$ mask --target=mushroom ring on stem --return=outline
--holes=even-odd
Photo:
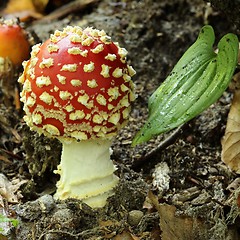
[[[24,85],[21,94],[21,100],[24,104],[25,114],[24,119],[30,128],[45,136],[58,138],[62,143],[63,147],[60,165],[55,172],[60,175],[60,179],[57,183],[56,199],[76,198],[81,199],[92,207],[101,207],[105,205],[107,198],[113,194],[113,188],[118,184],[118,177],[114,175],[115,167],[110,158],[111,153],[110,146],[113,138],[122,127],[126,124],[129,117],[131,102],[135,101],[134,86],[131,78],[135,73],[134,69],[126,63],[127,50],[118,46],[118,42],[113,42],[109,36],[102,30],[93,29],[89,27],[85,29],[75,26],[69,26],[60,31],[55,31],[46,42],[33,46],[31,54],[31,58],[23,63],[24,71],[18,81]]]

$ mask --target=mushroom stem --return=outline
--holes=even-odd
[[[61,161],[55,173],[60,175],[60,179],[57,183],[57,191],[54,198],[62,200],[69,198],[75,198],[83,200],[85,203],[94,208],[103,207],[106,203],[107,198],[113,194],[113,188],[118,184],[118,177],[114,173],[116,168],[110,159],[111,149],[111,140],[84,140],[79,142],[74,141],[70,143],[63,142]]]

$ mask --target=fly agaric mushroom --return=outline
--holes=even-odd
[[[14,65],[20,65],[24,60],[28,59],[30,51],[30,44],[27,38],[26,34],[24,30],[15,20],[11,19],[12,20],[1,20],[0,23],[0,57],[5,58],[9,58]]]
[[[59,138],[63,146],[61,161],[55,173],[60,174],[60,179],[57,183],[56,199],[76,198],[81,199],[92,207],[100,207],[104,206],[108,197],[113,194],[113,188],[118,184],[118,177],[113,174],[116,168],[110,159],[112,138],[117,134],[118,130],[126,124],[130,111],[130,103],[135,100],[134,85],[131,78],[135,73],[134,69],[126,63],[127,50],[119,47],[118,43],[112,41],[110,37],[102,30],[90,28],[83,29],[79,27],[68,26],[61,31],[56,31],[45,43],[36,45],[32,49],[30,61],[24,62],[24,71],[19,80],[23,85],[21,96],[25,113],[24,119],[30,128],[49,137]]]

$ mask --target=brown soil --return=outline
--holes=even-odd
[[[200,115],[176,131],[162,135],[142,145],[132,148],[131,140],[147,118],[147,102],[150,95],[161,83],[187,48],[194,42],[201,27],[206,24],[212,25],[215,30],[217,40],[227,32],[237,32],[234,27],[221,12],[211,8],[206,2],[199,0],[152,0],[114,1],[102,0],[83,10],[52,21],[42,21],[30,22],[25,28],[35,36],[35,42],[46,40],[51,32],[69,25],[92,26],[104,30],[129,51],[129,61],[137,72],[134,81],[136,85],[138,97],[134,104],[129,124],[122,130],[114,142],[112,159],[118,167],[117,174],[121,179],[114,196],[110,198],[107,206],[102,209],[94,210],[77,200],[56,201],[52,198],[57,177],[53,172],[59,162],[62,147],[57,140],[48,139],[31,132],[22,120],[23,112],[15,108],[11,97],[6,100],[6,92],[2,91],[0,95],[0,170],[10,181],[15,179],[28,180],[20,188],[22,196],[17,204],[6,203],[5,207],[9,215],[20,220],[18,228],[10,228],[6,234],[9,239],[43,240],[100,239],[119,239],[208,240],[235,240],[240,239],[239,218],[239,180],[237,175],[229,171],[221,160],[221,139],[224,133],[227,115],[232,95],[230,91],[225,92],[221,99]],[[159,183],[159,189],[153,183],[153,173],[158,163],[167,166],[169,170],[165,179],[169,184]],[[12,78],[16,80],[21,69]],[[170,141],[163,142],[170,136]]]

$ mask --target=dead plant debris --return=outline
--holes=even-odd
[[[116,41],[129,50],[130,63],[138,73],[134,80],[136,85],[138,98],[134,105],[129,123],[120,133],[114,142],[112,159],[118,167],[116,174],[122,179],[105,208],[94,210],[77,200],[56,201],[53,197],[57,176],[52,173],[60,160],[61,146],[58,141],[44,138],[30,132],[22,119],[23,111],[15,104],[16,93],[19,86],[16,81],[23,68],[13,69],[6,64],[0,74],[0,165],[1,170],[0,187],[1,215],[20,220],[17,229],[8,224],[0,225],[5,230],[0,239],[53,240],[73,239],[156,240],[224,239],[238,240],[240,236],[239,226],[240,188],[238,175],[231,172],[221,160],[221,140],[225,130],[227,115],[233,94],[228,90],[221,99],[198,117],[189,122],[172,138],[170,133],[158,137],[140,146],[131,148],[131,140],[147,117],[147,99],[165,78],[179,58],[195,39],[201,27],[206,23],[212,25],[219,37],[230,31],[235,32],[235,26],[221,13],[202,0],[179,0],[157,1],[151,0],[135,1],[107,1],[60,1],[63,5],[58,5],[58,0],[41,1],[43,7],[37,9],[26,0],[22,6],[24,11],[18,16],[19,11],[14,5],[15,0],[10,0],[1,9],[2,13],[8,13],[7,17],[17,16],[25,23],[27,31],[36,36],[35,43],[45,41],[57,28],[61,29],[67,25],[91,26],[105,30]],[[159,171],[160,165],[165,166],[166,171]],[[47,6],[51,1],[51,10],[47,10]],[[9,11],[9,3],[13,7],[13,11]]]

